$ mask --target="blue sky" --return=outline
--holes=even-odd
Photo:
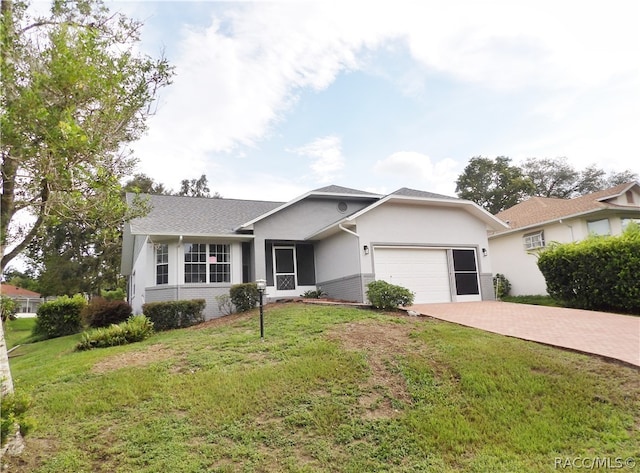
[[[629,169],[640,174],[640,3],[635,0],[436,2],[293,2],[275,3],[151,1],[107,1],[109,7],[144,21],[141,50],[156,57],[163,50],[176,69],[175,83],[161,92],[158,112],[149,122],[148,132],[133,148],[140,161],[138,170],[175,189],[181,180],[207,174],[211,189],[227,197],[286,201],[317,187],[333,184],[385,193],[403,186],[454,195],[456,179],[472,156],[509,156],[517,163],[528,157],[565,157],[579,170],[593,163],[609,172]]]

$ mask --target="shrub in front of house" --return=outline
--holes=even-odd
[[[215,297],[218,307],[219,312],[223,315],[229,315],[235,312],[235,308],[230,298],[229,294],[222,294]]]
[[[126,295],[124,290],[122,288],[118,288],[114,290],[101,290],[101,297],[102,297],[107,300],[112,301],[120,300],[121,301],[126,299]]]
[[[63,296],[52,301],[46,302],[40,305],[37,311],[37,316],[33,331],[33,335],[39,338],[44,339],[53,338],[77,333],[82,330],[82,319],[81,315],[82,311],[87,305],[85,298],[78,294],[73,297]]]
[[[95,328],[100,327],[107,327],[113,324],[117,324],[126,321],[133,313],[131,306],[125,300],[111,300],[101,297],[94,297],[82,311],[82,315],[83,321],[86,326]]]
[[[594,237],[574,243],[552,245],[539,254],[538,266],[545,278],[549,295],[555,299],[563,302],[572,307],[587,309],[640,314],[640,286],[638,282],[638,268],[640,268],[640,227],[631,224],[622,235],[607,237]]]
[[[9,437],[16,433],[16,428],[19,428],[20,433],[23,437],[33,428],[34,424],[32,419],[26,415],[27,410],[31,407],[32,401],[26,394],[12,392],[3,394],[0,403],[0,445],[4,446]],[[0,390],[2,389],[1,382],[0,383]]]
[[[84,332],[80,341],[76,346],[76,350],[81,351],[96,348],[101,348],[128,344],[144,340],[153,334],[153,324],[150,319],[141,314],[129,317],[126,321],[119,324],[114,324],[108,327],[103,327],[97,328]]]
[[[500,300],[509,295],[511,289],[511,285],[509,281],[504,274],[498,273],[493,278],[493,282],[495,293],[496,298]]]
[[[231,286],[229,293],[232,302],[238,312],[244,312],[255,308],[259,300],[260,295],[256,283],[245,283],[243,284],[238,284]]]
[[[301,297],[306,298],[315,299],[319,299],[327,296],[327,292],[326,294],[322,289],[323,288],[319,288],[316,290],[311,290],[305,291],[302,295],[301,293]]]
[[[367,285],[367,297],[369,301],[374,308],[385,310],[395,310],[400,306],[407,306],[412,304],[414,300],[414,293],[407,289],[401,286],[391,284],[384,281],[381,280],[372,282]]]
[[[160,331],[182,328],[204,322],[204,316],[203,312],[207,302],[203,299],[195,299],[193,300],[184,300],[147,303],[143,305],[143,313],[153,322],[155,330]]]

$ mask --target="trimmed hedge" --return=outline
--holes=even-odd
[[[193,300],[185,300],[147,303],[143,305],[143,313],[153,322],[154,328],[159,331],[188,327],[205,321],[203,312],[207,302],[203,299],[195,299]]]
[[[640,288],[638,272],[640,265],[640,227],[630,224],[627,230],[621,236],[603,237],[594,237],[575,243],[552,245],[540,253],[538,260],[538,266],[545,278],[549,295],[573,307],[588,309],[640,314]]]
[[[256,283],[246,283],[240,284],[232,285],[229,292],[230,297],[233,304],[238,312],[244,312],[255,308],[259,300],[259,293]]]
[[[94,297],[83,311],[82,316],[85,325],[93,328],[102,327],[107,327],[113,324],[117,324],[126,321],[133,313],[132,307],[125,300],[111,300],[101,297]]]
[[[117,325],[115,324],[105,328],[97,328],[83,333],[81,341],[77,345],[75,349],[79,351],[127,344],[144,340],[153,334],[153,324],[148,318],[143,315],[136,315],[128,318],[128,320]]]
[[[72,298],[65,296],[60,297],[52,301],[43,303],[37,310],[37,318],[33,330],[34,336],[41,338],[53,338],[78,333],[82,330],[82,324],[81,313],[87,303],[82,295],[76,295]]]
[[[367,297],[372,306],[378,309],[387,310],[397,310],[399,306],[404,306],[411,305],[414,300],[414,293],[404,287],[388,283],[385,281],[379,280],[371,282],[367,286]]]

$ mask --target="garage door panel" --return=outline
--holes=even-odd
[[[408,288],[415,293],[415,303],[438,302],[451,302],[451,297],[447,256],[446,250],[413,248],[374,248],[375,274],[377,280],[384,280],[390,283]]]

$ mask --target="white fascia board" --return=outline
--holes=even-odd
[[[155,238],[175,237],[194,238],[212,238],[217,239],[240,240],[250,240],[254,238],[254,236],[250,234],[227,234],[195,233],[173,232],[167,232],[150,234],[145,232],[133,232],[132,235],[147,235],[151,241]]]
[[[637,182],[635,183],[631,183],[617,194],[612,194],[608,196],[600,197],[602,198],[597,199],[597,201],[601,202],[609,199],[619,197],[634,187],[639,186],[640,186]]]

